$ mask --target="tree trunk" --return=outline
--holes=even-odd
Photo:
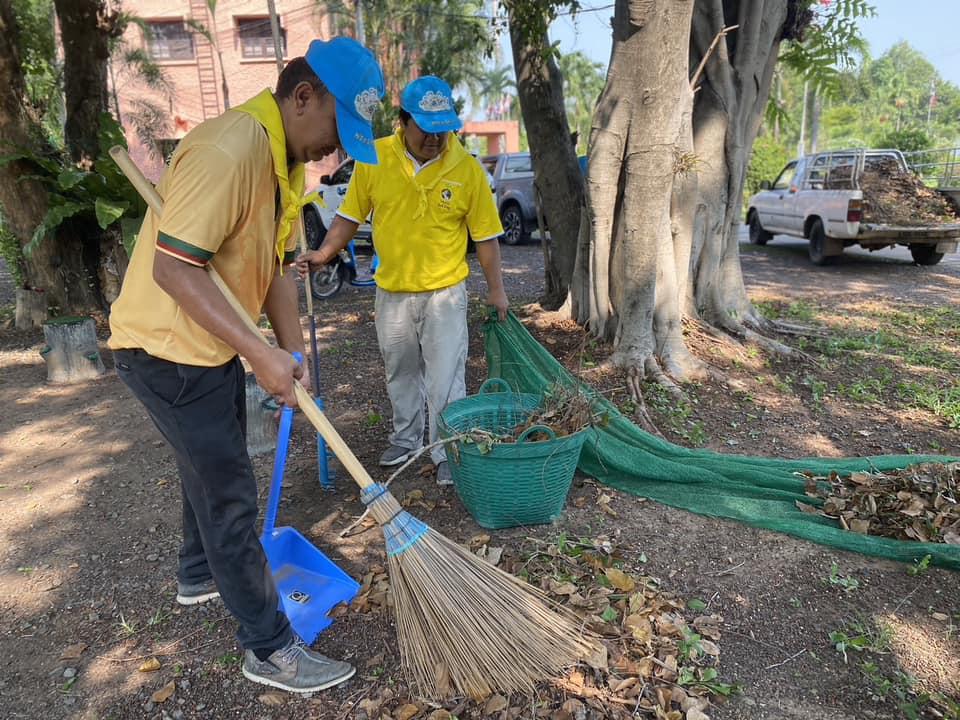
[[[507,3],[510,14],[510,32],[521,112],[529,140],[536,185],[543,202],[543,208],[551,238],[541,237],[545,255],[545,293],[540,302],[546,307],[556,308],[565,302],[576,258],[578,232],[585,207],[584,183],[574,147],[571,142],[563,95],[562,79],[553,57],[545,54],[550,39],[544,34],[530,41],[522,23],[516,16],[516,3]]]
[[[50,153],[37,124],[26,110],[23,70],[14,40],[21,31],[15,22],[10,0],[0,0],[0,87],[6,88],[0,95],[0,136],[6,145],[5,150],[18,149],[40,154]],[[63,266],[78,263],[82,265],[78,249],[52,237],[40,242],[31,253],[25,253],[22,260],[24,284],[32,293],[18,293],[17,326],[22,329],[38,327],[36,320],[40,315],[35,308],[20,307],[26,298],[36,299],[35,291],[42,293],[46,306],[69,307],[73,296],[82,295],[83,287],[70,287],[64,280]],[[23,247],[29,243],[36,228],[41,224],[47,209],[47,191],[41,183],[28,177],[36,173],[36,168],[27,161],[15,161],[0,167],[0,202],[5,224]]]
[[[780,41],[802,23],[799,0],[618,0],[614,20],[614,46],[606,84],[594,118],[587,183],[588,211],[581,233],[571,289],[572,315],[592,332],[614,342],[613,362],[627,370],[632,391],[639,392],[638,379],[646,375],[667,385],[702,374],[704,367],[687,349],[682,332],[683,316],[704,320],[738,336],[754,338],[773,349],[786,351],[785,347],[756,333],[772,328],[749,303],[741,271],[738,239],[747,162],[769,95]],[[703,82],[695,96],[690,84],[691,69],[703,65]],[[723,29],[735,25],[739,27],[721,36]]]
[[[116,15],[108,11],[104,0],[53,0],[60,24],[64,56],[64,89],[66,101],[65,139],[70,158],[86,169],[90,168],[99,153],[98,137],[100,128],[100,114],[108,111],[108,63],[110,56],[109,40],[116,31]]]
[[[99,143],[101,114],[109,111],[108,76],[111,40],[122,32],[119,14],[110,10],[105,0],[53,0],[60,24],[64,56],[64,86],[66,106],[65,138],[69,157],[83,169],[91,169],[101,153]],[[94,221],[85,221],[78,218],[64,225],[58,233],[67,244],[79,248],[79,262],[72,262],[64,266],[65,277],[73,279],[84,291],[83,297],[72,298],[62,312],[76,312],[105,308],[116,298],[127,260],[125,251],[116,232],[104,232]]]
[[[688,71],[690,27],[693,0],[618,0],[613,23],[614,41],[607,81],[595,114],[590,142],[587,188],[589,216],[580,245],[571,299],[574,316],[594,333],[614,342],[614,362],[633,371],[655,370],[655,357],[666,357],[668,367],[685,367],[691,359],[680,337],[680,299],[685,288],[689,253],[689,227],[671,224],[671,205],[690,196],[689,174],[680,172],[690,159],[681,148],[690,144],[689,117],[692,100]]]
[[[743,188],[750,150],[758,132],[771,87],[780,44],[790,12],[789,4],[796,0],[742,0],[735,7],[720,0],[698,0],[694,16],[691,50],[693,62],[700,63],[715,35],[725,26],[738,25],[717,48],[706,64],[704,81],[696,96],[694,111],[694,142],[700,162],[700,190],[696,208],[688,207],[685,212],[701,212],[706,220],[700,229],[703,235],[695,240],[692,267],[694,303],[697,316],[738,335],[754,337],[750,329],[768,329],[769,325],[753,308],[747,297],[740,264],[738,232],[741,224]],[[780,344],[766,343],[781,349]]]

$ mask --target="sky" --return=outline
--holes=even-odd
[[[960,0],[867,0],[876,9],[877,17],[861,20],[862,32],[870,46],[872,55],[876,58],[900,40],[906,40],[935,66],[942,78],[960,87]],[[609,23],[613,13],[612,0],[584,0],[583,12],[574,19],[567,17],[559,17],[550,28],[551,40],[559,41],[562,52],[581,51],[607,68],[611,44]],[[590,8],[603,8],[592,13]]]

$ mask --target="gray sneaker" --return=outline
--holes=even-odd
[[[438,485],[452,485],[453,483],[451,472],[447,461],[442,461],[436,465],[436,476]]]
[[[407,461],[416,451],[394,445],[392,445],[380,456],[379,465],[387,467],[399,465]]]
[[[299,637],[294,636],[288,645],[275,651],[265,660],[258,660],[254,652],[248,649],[244,653],[242,668],[243,675],[251,681],[293,692],[304,693],[326,689],[345,681],[354,675],[356,668],[345,662],[332,660],[308,648]]]
[[[204,603],[221,596],[213,579],[212,578],[203,582],[188,584],[177,581],[177,595],[176,600],[179,605],[190,606]]]

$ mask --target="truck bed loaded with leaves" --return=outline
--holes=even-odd
[[[810,259],[817,265],[827,264],[843,252],[844,247],[858,244],[872,251],[896,245],[907,245],[918,265],[936,265],[947,252],[955,252],[960,238],[960,209],[952,194],[928,186],[906,162],[903,154],[896,150],[871,150],[857,149],[819,153],[789,163],[773,183],[763,183],[761,191],[749,199],[747,217],[752,243],[764,245],[776,233],[808,238]]]

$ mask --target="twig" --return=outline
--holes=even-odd
[[[746,562],[745,560],[737,565],[714,573],[705,573],[711,576],[718,577],[730,574],[735,570],[744,565]]]
[[[734,25],[725,27],[718,32],[711,43],[695,72],[693,77],[690,82],[690,86],[695,93],[699,83],[699,79],[705,68],[706,64],[722,38],[724,38],[730,32],[739,27],[738,25]]]
[[[219,639],[196,647],[183,650],[171,651],[169,649],[200,633],[209,629],[209,626],[204,626],[188,634],[165,645],[160,650],[145,655],[137,656],[130,658],[112,658],[106,655],[99,655],[98,658],[112,662],[119,663],[126,663],[141,660],[146,660],[152,657],[171,655],[194,650],[221,642],[223,641]],[[225,615],[215,620],[209,622],[212,624],[217,624],[231,617],[230,615]]]
[[[421,456],[428,451],[438,446],[451,442],[458,441],[470,435],[467,433],[463,433],[458,435],[424,446],[411,457],[398,469],[394,472],[384,484],[385,488],[389,487],[393,480],[412,464]],[[345,529],[339,533],[338,538],[345,538],[352,530],[362,523],[369,513],[369,508],[366,508],[358,518]]]
[[[768,670],[784,665],[789,662],[793,660],[808,651],[805,647],[798,652],[782,661],[765,667],[764,670]]]
[[[891,614],[896,616],[901,607],[917,592],[923,583],[918,582],[914,589],[909,592],[900,602],[894,609]]]

